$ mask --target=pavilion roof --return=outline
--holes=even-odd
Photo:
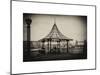
[[[73,40],[69,38],[62,34],[57,27],[57,26],[58,25],[54,24],[49,34],[45,37],[40,40],[39,41],[51,39],[55,39],[66,40]]]

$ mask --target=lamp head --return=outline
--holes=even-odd
[[[26,18],[28,19],[25,19],[27,25],[30,25],[32,21],[30,18]]]

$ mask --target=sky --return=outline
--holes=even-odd
[[[31,41],[37,41],[43,38],[48,35],[52,28],[54,24],[54,22],[55,22],[58,28],[62,34],[69,38],[73,39],[73,41],[79,40],[77,41],[82,41],[87,39],[87,17],[85,16],[66,15],[56,15],[40,14],[24,14],[23,16],[24,18],[22,19],[25,20],[27,17],[28,19],[28,17],[32,19],[31,28]],[[25,21],[24,21],[23,22],[24,26],[26,24]],[[26,34],[26,32],[23,33]]]

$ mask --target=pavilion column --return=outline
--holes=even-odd
[[[68,43],[69,45],[69,40],[66,40],[67,44],[67,54],[69,51],[69,46]]]
[[[31,31],[30,27],[32,20],[29,18],[25,20],[27,25],[27,53],[29,57],[30,55],[30,33],[31,35],[30,29]]]
[[[50,51],[51,49],[51,38],[50,40]]]
[[[49,38],[48,40],[48,52],[49,50]]]
[[[57,41],[57,50],[59,47],[59,41]]]
[[[60,51],[60,41],[59,39],[58,43],[59,53]]]
[[[43,39],[42,44],[42,49],[44,49],[44,45],[45,41]]]
[[[59,52],[58,47],[58,41],[56,41],[57,43],[57,50],[56,48],[57,52]]]

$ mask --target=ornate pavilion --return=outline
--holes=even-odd
[[[61,33],[57,27],[56,23],[55,22],[49,34],[45,37],[39,40],[40,43],[42,43],[42,49],[44,49],[46,53],[57,52],[61,53],[63,49],[62,48],[61,50],[61,45],[63,42],[65,46],[63,46],[67,48],[63,48],[66,49],[67,54],[69,50],[69,41],[74,40],[72,39],[71,39],[65,36]],[[47,49],[45,49],[45,45],[47,45]]]

